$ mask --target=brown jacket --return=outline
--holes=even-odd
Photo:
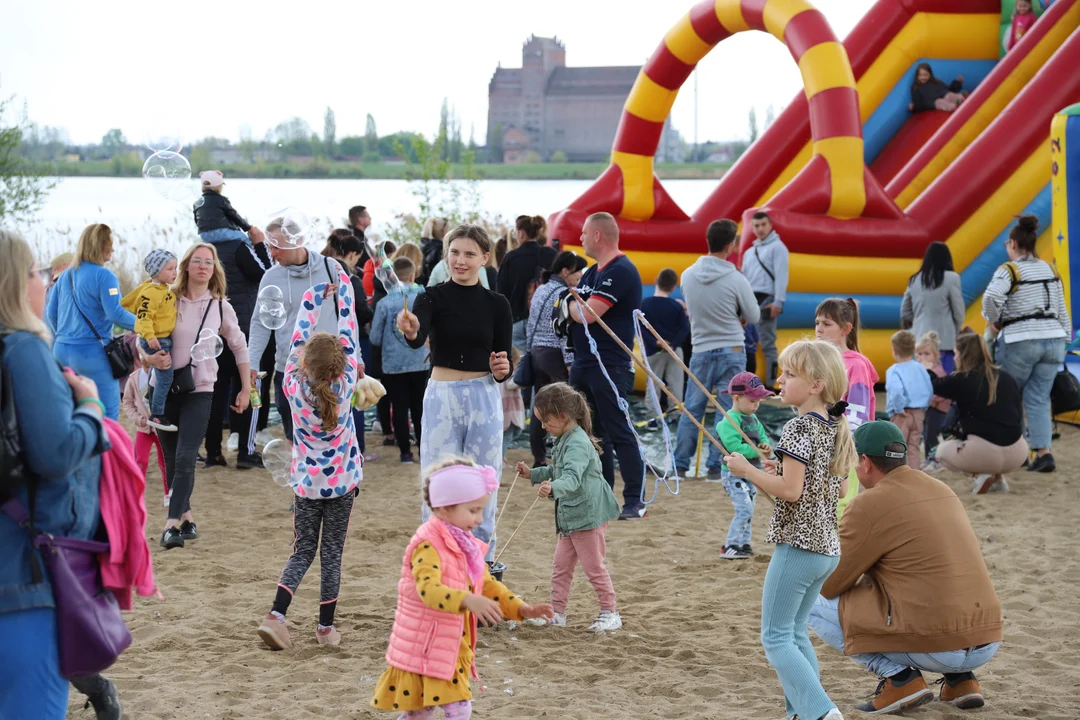
[[[886,475],[876,487],[862,491],[846,508],[840,524],[841,557],[839,565],[826,582],[821,594],[829,599],[840,595],[839,614],[847,655],[871,652],[940,652],[964,649],[1002,640],[1003,625],[1001,609],[976,538],[959,498],[947,485],[924,473],[904,466]]]

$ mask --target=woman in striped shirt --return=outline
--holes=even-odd
[[[983,296],[983,314],[993,331],[1000,334],[998,361],[1017,382],[1023,394],[1029,444],[1036,454],[1028,469],[1037,472],[1053,472],[1056,468],[1051,451],[1052,423],[1050,405],[1050,393],[1055,376],[1064,362],[1066,346],[1072,334],[1071,320],[1066,306],[1061,278],[1054,267],[1037,257],[1035,249],[1038,232],[1038,218],[1025,214],[1010,232],[1006,247],[1010,261],[997,269]]]

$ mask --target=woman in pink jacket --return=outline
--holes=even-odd
[[[213,341],[199,338],[203,330],[210,330],[218,334],[234,354],[243,385],[231,409],[240,415],[248,408],[250,397],[250,368],[246,337],[238,325],[236,314],[227,300],[225,275],[213,245],[200,242],[187,251],[180,263],[174,293],[177,298],[177,319],[172,338],[171,362],[174,369],[174,384],[166,404],[166,419],[178,427],[178,432],[160,435],[166,461],[167,481],[171,496],[166,526],[160,542],[167,549],[184,546],[185,541],[196,539],[197,535],[190,504],[197,451],[205,435],[218,368],[216,357],[199,360],[192,360],[192,346]]]
[[[470,533],[483,520],[483,508],[499,483],[496,471],[490,467],[476,466],[470,460],[450,458],[434,466],[424,482],[425,501],[433,508],[433,515],[417,531],[406,550],[398,590],[397,608],[386,658],[389,665],[378,682],[371,706],[379,710],[400,711],[400,717],[424,720],[434,717],[441,705],[448,720],[463,720],[471,716],[472,698],[469,679],[477,676],[475,665],[478,620],[493,626],[506,616],[516,620],[554,617],[551,604],[529,605],[490,575],[483,559],[487,546]]]

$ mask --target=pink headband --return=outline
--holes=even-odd
[[[439,470],[430,476],[428,492],[432,509],[470,502],[496,491],[499,486],[498,474],[494,468],[486,466],[453,465]]]

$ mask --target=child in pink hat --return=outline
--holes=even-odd
[[[202,241],[212,244],[223,243],[233,239],[249,243],[253,241],[258,242],[262,232],[251,226],[233,207],[229,199],[221,194],[225,183],[222,171],[208,170],[200,173],[202,194],[193,205],[194,218]]]
[[[744,372],[736,375],[723,393],[732,395],[733,405],[728,417],[718,423],[716,428],[720,441],[730,454],[737,453],[742,455],[756,467],[762,468],[761,457],[771,455],[771,449],[765,429],[755,415],[763,399],[774,395],[754,373]],[[721,481],[733,505],[735,514],[731,522],[721,558],[735,560],[749,559],[753,554],[751,546],[753,512],[756,504],[757,488],[745,479],[732,474],[725,462],[723,468]],[[749,445],[733,423],[737,423],[742,430],[755,444]]]

